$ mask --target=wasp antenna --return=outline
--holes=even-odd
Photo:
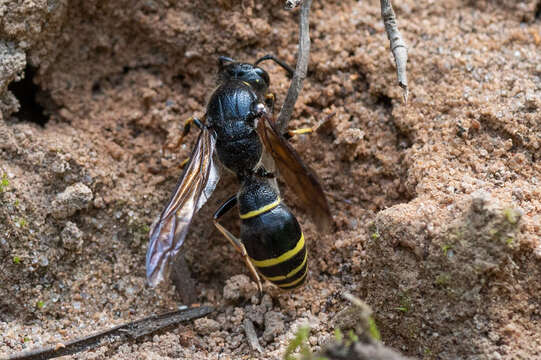
[[[287,71],[289,77],[293,77],[294,73],[294,69],[287,64],[281,60],[277,58],[272,54],[268,54],[258,59],[254,64],[254,66],[256,66],[260,63],[267,60],[271,60],[278,64],[280,66]]]
[[[218,61],[218,62],[220,69],[224,67],[225,63],[234,62],[235,62],[235,60],[229,57],[223,56],[219,56]]]

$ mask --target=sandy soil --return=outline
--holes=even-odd
[[[185,258],[194,279],[197,302],[221,306],[212,316],[158,335],[122,345],[104,345],[97,350],[73,356],[82,359],[184,358],[199,359],[281,358],[299,324],[311,324],[310,346],[316,351],[332,337],[336,314],[348,305],[341,295],[348,290],[371,305],[384,343],[416,359],[541,359],[541,3],[537,1],[407,0],[394,4],[401,30],[409,46],[410,103],[403,105],[377,1],[314,1],[311,18],[312,52],[308,76],[290,126],[311,126],[331,112],[337,113],[330,124],[311,136],[294,139],[293,144],[320,176],[328,194],[336,225],[331,235],[320,234],[293,201],[293,195],[282,183],[283,194],[303,225],[310,252],[309,284],[294,293],[281,293],[267,284],[265,297],[258,299],[240,257],[209,223],[213,211],[238,188],[235,179],[227,175],[193,224],[185,246]],[[176,1],[30,0],[0,4],[0,357],[37,346],[50,345],[179,306],[185,290],[165,286],[155,290],[145,285],[144,263],[149,225],[162,209],[180,174],[179,163],[189,155],[194,133],[179,150],[163,155],[160,148],[178,138],[183,120],[194,114],[201,116],[214,85],[217,55],[228,55],[248,62],[270,52],[294,64],[297,38],[296,14],[282,10],[282,1]],[[281,68],[265,63],[280,105],[289,84]],[[251,352],[241,324],[246,317],[254,322],[264,353]],[[234,215],[225,221],[238,230]]]

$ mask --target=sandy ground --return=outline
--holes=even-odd
[[[311,126],[334,111],[336,117],[316,134],[295,139],[292,143],[322,179],[335,218],[332,234],[320,234],[292,200],[294,196],[282,182],[283,194],[304,227],[310,253],[309,284],[292,293],[282,293],[266,284],[266,295],[259,299],[238,254],[208,222],[214,210],[239,187],[232,176],[224,176],[213,196],[190,228],[184,255],[194,280],[197,302],[218,305],[220,310],[208,317],[138,341],[101,347],[72,357],[83,359],[185,358],[190,359],[280,359],[300,324],[311,324],[310,346],[316,351],[332,337],[336,314],[349,304],[340,296],[348,290],[371,305],[384,343],[411,357],[427,359],[541,359],[541,3],[537,1],[407,0],[394,4],[400,27],[409,47],[410,103],[403,105],[377,1],[314,1],[311,19],[312,55],[307,78],[290,126]],[[247,62],[271,52],[293,65],[297,46],[296,14],[282,10],[282,1],[176,1],[30,0],[0,4],[0,358],[36,346],[50,345],[152,314],[177,308],[189,291],[166,286],[151,290],[145,283],[144,264],[149,226],[162,209],[180,174],[180,162],[189,155],[194,133],[178,151],[162,154],[161,147],[178,139],[183,120],[194,114],[201,116],[214,85],[217,55],[228,55]],[[289,84],[282,69],[268,62],[273,89],[280,105]],[[251,352],[242,327],[244,318],[252,319],[264,353]],[[223,222],[238,232],[237,220],[232,214]]]

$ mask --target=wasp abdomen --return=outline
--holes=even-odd
[[[307,252],[302,231],[296,219],[286,206],[278,197],[275,201],[269,202],[247,212],[241,212],[240,216],[242,220],[241,231],[241,238],[251,261],[261,275],[282,289],[292,289],[303,284],[307,273]]]

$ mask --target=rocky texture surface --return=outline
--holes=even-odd
[[[199,301],[224,305],[215,315],[138,342],[105,346],[78,358],[209,358],[280,358],[299,325],[311,323],[310,346],[316,351],[332,338],[334,316],[347,305],[340,295],[347,290],[371,304],[385,344],[416,358],[541,358],[541,159],[541,6],[539,1],[405,1],[394,5],[402,32],[409,45],[410,103],[403,105],[379,12],[379,1],[314,1],[312,17],[312,55],[307,78],[291,126],[310,126],[333,111],[337,115],[315,135],[294,140],[294,146],[320,175],[327,190],[335,219],[334,233],[322,236],[291,201],[292,195],[282,183],[285,196],[302,223],[310,249],[310,280],[301,290],[284,294],[267,284],[264,298],[253,297],[254,283],[234,275],[248,273],[238,255],[207,222],[215,208],[237,188],[235,180],[227,175],[190,230],[185,257],[194,277]],[[228,55],[248,62],[270,52],[293,64],[296,51],[296,16],[281,9],[283,1],[56,1],[0,2],[0,356],[39,345],[52,344],[177,306],[180,300],[172,288],[149,289],[145,284],[144,261],[149,225],[162,208],[180,173],[179,164],[189,154],[194,135],[179,149],[163,155],[160,150],[179,136],[182,121],[193,114],[201,115],[213,86],[217,55]],[[266,63],[279,104],[289,84],[281,68]],[[264,353],[252,353],[242,326],[244,318],[252,320]],[[231,229],[238,229],[233,215]]]

